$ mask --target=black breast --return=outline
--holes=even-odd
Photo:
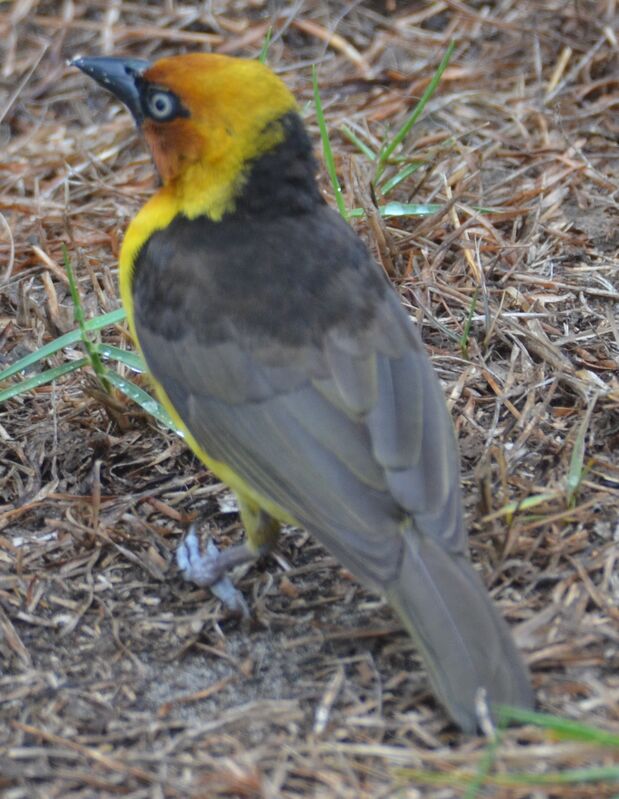
[[[133,281],[134,309],[138,323],[171,339],[181,338],[189,329],[201,340],[212,344],[227,339],[233,327],[239,335],[260,339],[274,338],[292,345],[317,344],[327,330],[337,324],[352,332],[366,327],[373,315],[373,309],[386,290],[387,283],[359,238],[337,213],[324,204],[314,180],[315,165],[305,131],[297,115],[287,115],[284,121],[287,135],[283,143],[248,166],[248,174],[234,210],[217,223],[202,215],[191,220],[179,214],[166,229],[154,233],[142,247],[135,261]]]

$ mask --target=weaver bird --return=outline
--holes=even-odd
[[[480,691],[491,704],[532,705],[529,677],[508,629],[469,561],[459,482],[459,459],[453,428],[440,387],[417,332],[390,284],[357,235],[323,200],[315,179],[317,166],[293,96],[283,82],[260,62],[210,54],[189,54],[149,62],[119,58],[78,58],[72,63],[126,103],[149,145],[162,184],[127,228],[120,259],[120,290],[130,327],[161,400],[202,462],[236,494],[248,543],[219,552],[213,547],[202,553],[193,532],[180,547],[177,560],[186,577],[200,585],[226,586],[225,569],[268,550],[284,522],[304,527],[365,584],[386,597],[414,639],[425,662],[433,689],[451,716],[465,732],[477,729]]]

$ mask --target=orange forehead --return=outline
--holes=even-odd
[[[236,107],[250,114],[253,106],[273,103],[281,107],[283,103],[290,109],[295,106],[294,99],[281,80],[267,67],[257,61],[237,58],[216,54],[195,53],[161,59],[151,66],[143,75],[144,81],[170,89],[178,96],[191,114],[195,115],[214,106],[224,106],[228,109]]]
[[[216,54],[194,53],[160,59],[149,67],[144,73],[144,77],[148,82],[162,83],[174,89],[175,85],[179,89],[197,81],[202,77],[207,78],[209,73],[214,75],[223,71],[231,71],[241,63],[247,63],[240,59],[232,58],[227,56]]]
[[[143,74],[143,78],[149,83],[159,85],[170,89],[188,104],[191,111],[191,105],[204,102],[205,91],[208,86],[220,82],[216,79],[225,71],[233,71],[235,67],[234,60],[227,57],[213,54],[189,54],[161,59],[154,64]]]

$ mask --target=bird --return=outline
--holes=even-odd
[[[126,104],[149,147],[161,185],[128,225],[119,260],[120,293],[130,329],[158,396],[196,456],[235,493],[247,541],[220,551],[213,544],[202,551],[194,529],[180,545],[176,560],[186,580],[218,590],[232,607],[236,601],[228,569],[271,550],[283,525],[302,526],[366,586],[386,598],[412,637],[425,664],[433,693],[462,732],[473,734],[480,728],[480,701],[495,716],[497,705],[534,706],[530,677],[510,632],[470,560],[461,494],[458,446],[443,392],[417,330],[388,279],[358,235],[324,199],[317,182],[318,166],[295,98],[283,81],[261,61],[210,53],[186,53],[151,61],[111,56],[76,57],[71,63]]]

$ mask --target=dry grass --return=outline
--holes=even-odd
[[[0,102],[0,267],[6,278],[0,297],[0,353],[6,364],[73,327],[70,297],[61,266],[63,241],[75,260],[87,314],[94,315],[117,307],[115,273],[119,242],[130,217],[154,188],[153,169],[127,114],[64,62],[68,56],[106,52],[150,56],[201,48],[257,56],[270,19],[276,28],[268,59],[296,91],[316,142],[309,66],[316,61],[323,103],[348,204],[368,206],[368,164],[338,132],[344,122],[373,147],[401,122],[422,92],[452,37],[457,48],[439,90],[406,148],[423,166],[397,190],[397,199],[441,203],[447,210],[431,217],[354,223],[395,277],[404,300],[418,320],[450,400],[459,433],[474,558],[528,657],[541,709],[619,732],[619,526],[619,408],[617,62],[615,0],[470,2],[298,3],[272,15],[262,3],[17,2],[0,4],[1,63]],[[224,544],[242,535],[226,494],[174,439],[120,399],[105,399],[85,372],[9,401],[0,411],[0,793],[8,799],[43,797],[429,797],[447,799],[466,794],[458,773],[476,773],[488,744],[458,735],[432,700],[411,644],[387,607],[362,589],[302,532],[287,535],[276,558],[238,578],[254,614],[247,628],[223,617],[218,601],[179,582],[171,555],[190,516],[200,515]],[[619,788],[608,781],[540,788],[510,784],[508,775],[609,765],[618,752],[584,743],[559,741],[530,726],[504,732],[492,769],[494,781],[467,796],[611,798]],[[425,784],[429,777],[398,772],[404,766],[449,777],[452,784]],[[106,330],[106,340],[129,347],[124,330]],[[467,346],[460,345],[474,303]],[[549,495],[532,508],[523,501]]]

